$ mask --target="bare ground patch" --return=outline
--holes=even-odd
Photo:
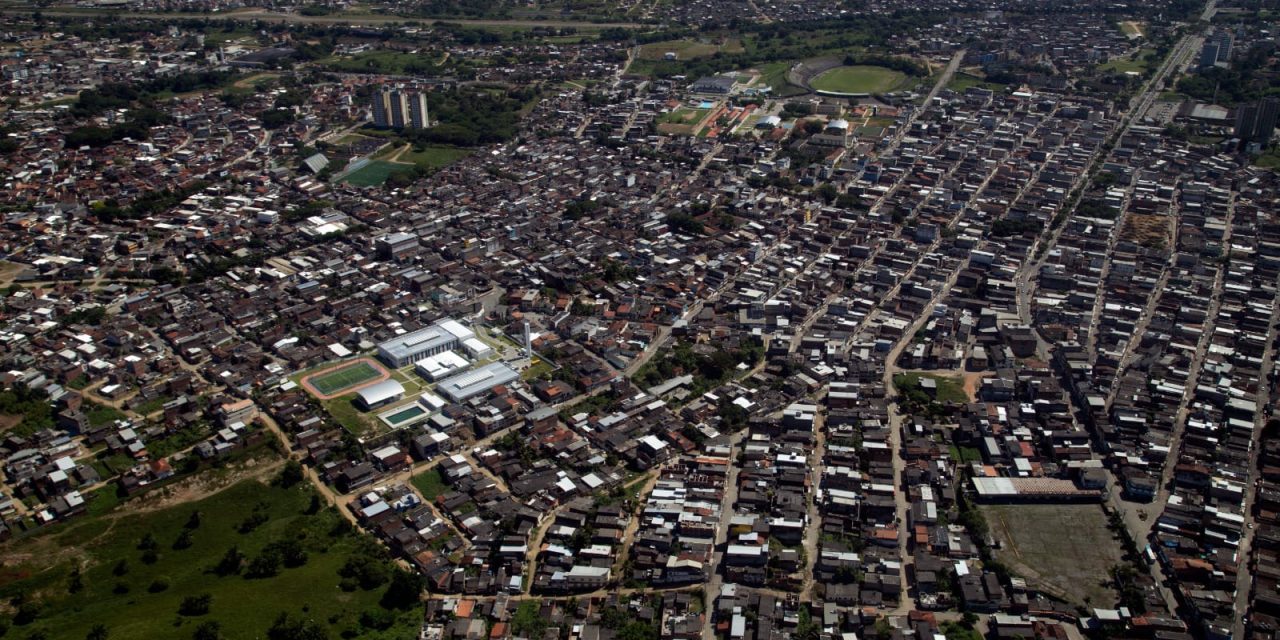
[[[1027,579],[1029,583],[1049,594],[1075,604],[1109,608],[1117,602],[1115,592],[1105,584],[1109,578],[1108,569],[1121,561],[1123,553],[1119,543],[1107,527],[1106,516],[1099,504],[1019,504],[1015,505],[985,505],[981,507],[992,533],[1001,544],[995,556],[1014,573]]]

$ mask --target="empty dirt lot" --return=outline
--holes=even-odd
[[[1105,514],[1098,504],[1064,504],[1060,505],[1029,504],[1025,505],[986,505],[981,508],[986,517],[991,534],[1000,542],[1002,548],[995,551],[997,559],[1017,575],[1026,578],[1030,585],[1077,605],[1087,604],[1096,607],[1110,607],[1116,603],[1115,591],[1102,584],[1109,579],[1108,569],[1122,560],[1122,549],[1108,529]]]

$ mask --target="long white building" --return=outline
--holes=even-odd
[[[427,358],[462,347],[464,342],[475,339],[475,332],[456,321],[451,319],[442,319],[427,327],[395,337],[378,345],[378,357],[392,367],[397,368],[416,363]]]

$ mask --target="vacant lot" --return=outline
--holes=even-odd
[[[434,501],[436,497],[444,494],[449,491],[449,487],[445,482],[437,467],[433,467],[413,477],[411,481],[414,487],[418,489],[424,499],[428,501]]]
[[[738,53],[744,50],[740,40],[729,39],[722,44],[711,42],[705,42],[689,40],[674,40],[645,44],[640,47],[639,58],[643,60],[664,60],[667,53],[674,53],[677,60],[687,60],[708,57],[718,52],[731,53]]]
[[[980,77],[966,73],[956,73],[948,84],[947,88],[961,93],[972,87],[982,87],[997,92],[1003,91],[1006,87],[1006,85],[987,81]]]
[[[677,60],[685,60],[709,56],[715,53],[719,49],[716,44],[684,40],[674,40],[646,44],[640,47],[639,58],[645,60],[662,60],[668,52],[675,54]]]
[[[1133,21],[1123,21],[1119,23],[1121,31],[1127,36],[1132,37],[1142,37],[1144,34],[1143,26],[1141,23]]]
[[[1170,216],[1131,213],[1125,217],[1120,237],[1146,247],[1153,247],[1158,248],[1166,246],[1171,232],[1171,224],[1172,220]]]
[[[389,373],[366,359],[320,373],[311,375],[305,378],[304,382],[323,396],[332,396],[367,382],[389,375]]]
[[[948,376],[932,374],[912,373],[903,373],[894,376],[893,380],[895,387],[904,392],[909,389],[921,389],[920,382],[922,378],[928,378],[936,381],[937,387],[935,399],[939,402],[967,403],[971,400],[964,388],[963,379],[959,376]]]
[[[993,536],[1001,542],[1003,548],[996,551],[997,558],[1015,573],[1046,592],[1063,598],[1074,604],[1108,608],[1116,602],[1115,592],[1103,584],[1108,578],[1108,569],[1121,561],[1122,549],[1108,529],[1105,515],[1099,505],[990,505],[981,507]]]
[[[1154,62],[1159,61],[1148,60],[1148,55],[1153,55],[1156,50],[1149,48],[1144,48],[1132,53],[1115,58],[1099,66],[1100,70],[1121,73],[1135,72],[1141,74],[1148,70]]]
[[[372,419],[355,405],[356,394],[352,393],[322,401],[322,406],[341,426],[354,435],[362,436],[378,429],[382,423]]]
[[[905,82],[906,77],[903,73],[883,67],[864,65],[836,67],[823,73],[809,81],[815,90],[845,93],[881,93],[892,91]]]
[[[430,52],[414,53],[385,50],[358,53],[349,57],[335,58],[327,61],[328,67],[335,71],[359,73],[387,73],[391,74],[414,73],[432,74],[444,72],[444,58],[439,54]]]
[[[352,531],[333,510],[312,510],[313,490],[305,484],[287,488],[246,480],[204,499],[153,511],[136,510],[85,517],[41,534],[3,544],[4,571],[0,575],[0,596],[8,601],[20,592],[37,605],[35,620],[12,630],[15,637],[84,638],[97,623],[105,626],[111,638],[150,639],[189,638],[201,623],[217,622],[224,638],[264,637],[280,612],[315,621],[334,639],[345,631],[361,638],[401,638],[415,634],[417,612],[387,612],[378,605],[386,584],[341,589],[339,571],[351,557],[368,557],[385,572],[391,567],[372,540]],[[260,558],[285,550],[288,561],[278,565]],[[367,620],[391,625],[380,632],[360,622],[364,613]]]

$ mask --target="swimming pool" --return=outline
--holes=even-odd
[[[427,410],[416,404],[400,410],[395,411],[397,412],[381,415],[382,419],[388,424],[393,427],[399,426],[425,414]]]
[[[700,102],[699,109],[709,109],[714,107],[715,103],[711,101],[704,101],[706,100]]]

